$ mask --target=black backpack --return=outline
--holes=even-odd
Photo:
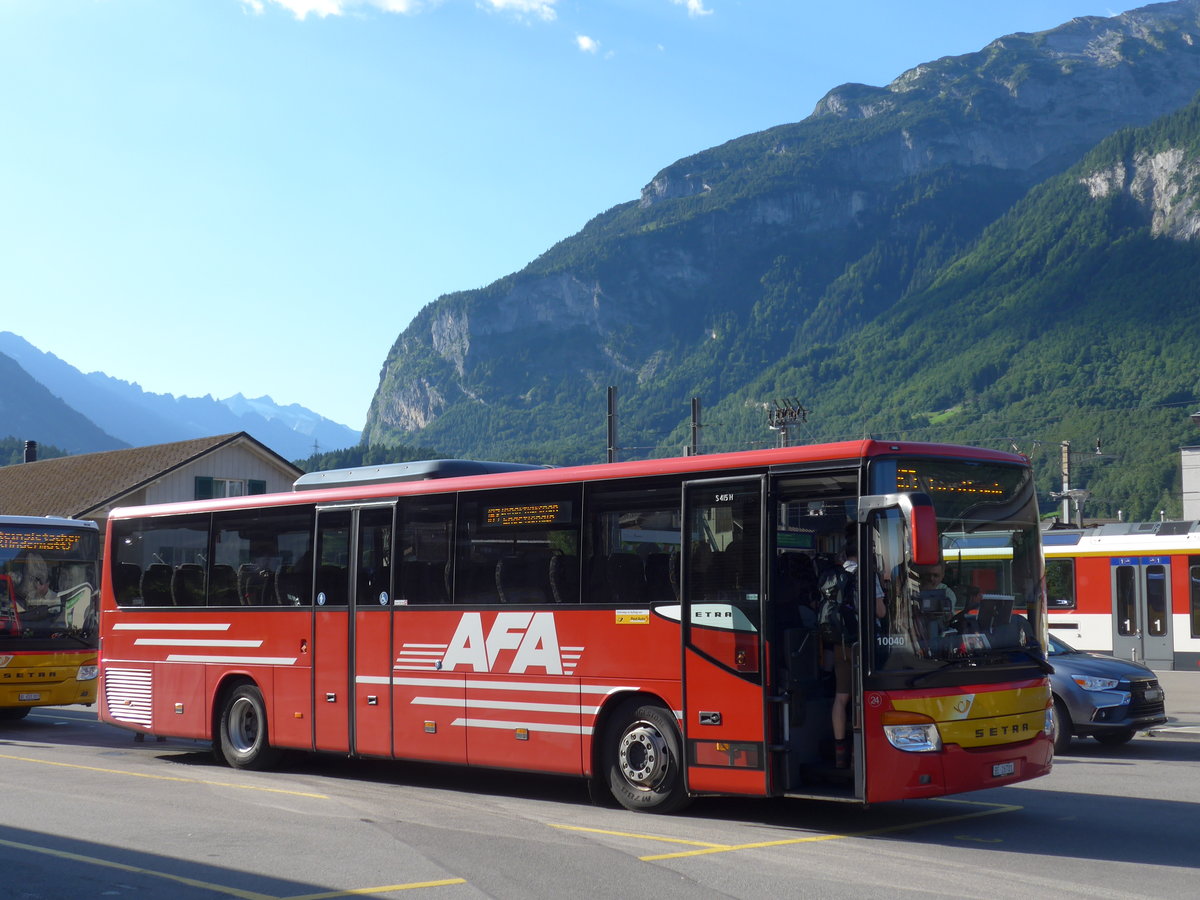
[[[819,581],[820,599],[817,618],[817,630],[825,643],[854,643],[858,637],[857,617],[855,605],[855,584],[853,575],[841,567],[823,572]]]

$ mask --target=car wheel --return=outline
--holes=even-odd
[[[1066,709],[1065,705],[1059,698],[1055,696],[1053,710],[1053,720],[1055,733],[1054,740],[1054,755],[1064,755],[1069,752],[1072,739],[1072,724],[1070,716]]]
[[[1120,746],[1125,744],[1132,740],[1136,733],[1134,730],[1124,730],[1122,731],[1114,731],[1095,734],[1093,736],[1100,744],[1111,747]]]

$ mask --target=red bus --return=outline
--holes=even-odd
[[[1109,653],[1146,664],[1153,669],[1194,669],[1200,665],[1200,522],[1113,523],[1093,529],[1049,531],[1043,537],[1047,569],[1050,628],[1077,649]]]
[[[217,755],[235,767],[266,768],[288,749],[576,775],[592,780],[629,809],[671,811],[697,795],[804,796],[865,803],[934,796],[1012,783],[1046,774],[1052,759],[1043,570],[1032,472],[1022,456],[960,447],[865,441],[558,469],[450,460],[315,473],[301,477],[292,493],[119,509],[110,516],[102,598],[101,719],[148,734],[213,741]],[[854,595],[887,606],[882,617],[869,605],[845,651],[853,658],[846,766],[833,759],[834,649],[823,645],[815,628],[821,571],[839,567],[854,545],[861,548]],[[922,590],[915,567],[938,562],[941,547],[977,534],[1003,535],[1011,552],[1012,591],[983,610],[954,610],[943,592]]]
[[[36,706],[95,703],[97,682],[99,532],[95,522],[52,517],[0,516],[0,720],[22,719]]]

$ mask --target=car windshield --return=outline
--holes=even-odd
[[[1076,653],[1080,652],[1052,634],[1048,634],[1047,639],[1048,655],[1052,656],[1066,654]]]
[[[895,461],[876,466],[874,490],[926,493],[934,502],[941,545],[941,559],[936,565],[912,566],[903,521],[899,514],[888,510],[876,517],[872,535],[876,628],[875,671],[929,673],[962,666],[974,669],[1043,662],[1044,585],[1039,526],[1032,480],[1027,467],[944,459]]]

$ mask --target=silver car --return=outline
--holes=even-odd
[[[1055,754],[1067,753],[1073,736],[1083,737],[1090,736],[1106,746],[1122,745],[1132,739],[1138,731],[1166,722],[1164,693],[1154,672],[1142,664],[1105,655],[1076,650],[1053,635],[1049,635],[1049,659],[1055,670],[1050,677],[1054,702]]]

